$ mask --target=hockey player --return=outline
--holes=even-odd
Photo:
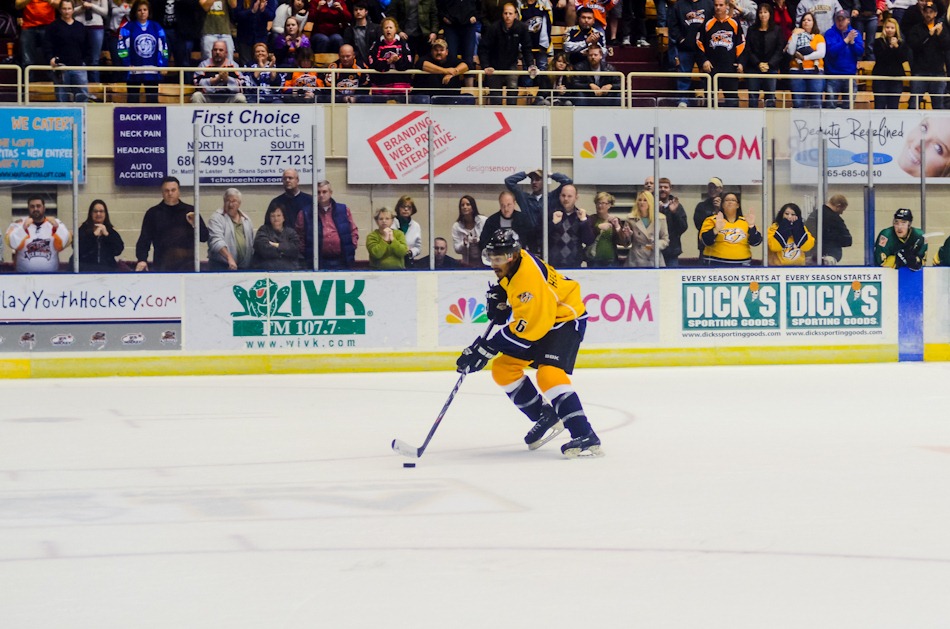
[[[567,458],[601,455],[600,441],[590,425],[568,375],[572,373],[578,350],[586,329],[587,315],[578,283],[562,275],[539,258],[523,250],[516,233],[510,229],[499,229],[492,236],[483,250],[484,261],[491,266],[499,281],[487,293],[488,311],[493,322],[504,327],[490,339],[480,338],[462,352],[456,363],[459,373],[478,372],[498,353],[492,367],[493,378],[513,402],[534,424],[525,437],[529,449],[535,449],[551,440],[566,427],[573,438],[560,449]],[[538,385],[551,404],[547,403],[524,372],[528,366],[536,367]]]
[[[893,221],[893,225],[881,231],[877,238],[874,253],[874,260],[879,266],[893,268],[906,267],[915,271],[920,270],[924,263],[927,247],[922,230],[912,227],[913,216],[911,210],[904,208],[896,210]]]

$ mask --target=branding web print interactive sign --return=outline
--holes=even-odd
[[[78,162],[80,183],[85,181],[85,138],[84,109],[77,107],[34,107],[29,108],[11,107],[0,107],[0,181],[11,183],[28,182],[57,183],[71,183],[73,178],[73,129],[78,128],[79,157]]]
[[[116,107],[114,111],[115,165],[115,185],[120,186],[157,186],[164,176],[175,176],[186,186],[194,185],[194,126],[199,126],[199,170],[201,184],[226,185],[280,185],[282,172],[288,168],[297,168],[301,184],[311,184],[316,170],[316,180],[322,179],[325,169],[324,132],[317,133],[318,147],[312,147],[314,122],[323,122],[323,108],[311,106],[283,106],[272,108],[229,106],[200,106],[184,108],[170,107]]]
[[[867,184],[869,167],[876,183],[919,183],[921,168],[921,139],[924,146],[928,183],[950,183],[950,112],[929,112],[881,110],[853,111],[822,111],[790,110],[789,147],[791,159],[791,179],[793,183],[816,184],[818,174],[820,138],[824,136],[827,141],[826,165],[829,182]],[[869,134],[872,141],[871,152],[868,146]]]
[[[761,184],[763,151],[761,135],[765,122],[764,112],[750,110],[742,113],[722,110],[704,111],[700,116],[693,112],[676,110],[664,111],[661,121],[638,110],[604,110],[593,116],[579,108],[574,109],[573,163],[575,180],[596,184],[623,185],[642,180],[654,173],[654,155],[659,154],[661,176],[668,177],[677,185],[705,185],[712,176],[721,177],[730,185]],[[654,126],[658,126],[659,144],[654,146]]]
[[[432,109],[394,106],[381,109],[374,107],[350,107],[348,115],[348,153],[349,157],[348,184],[401,183],[420,183],[428,180],[428,126],[433,124],[433,145],[435,153],[435,178],[441,184],[475,183],[498,184],[508,175],[538,167],[542,163],[541,130],[548,117],[547,111],[457,107],[439,107]]]

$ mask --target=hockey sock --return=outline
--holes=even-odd
[[[556,413],[570,433],[573,438],[581,437],[589,433],[592,429],[589,423],[579,398],[570,384],[557,386],[545,392],[551,399]]]
[[[532,381],[526,376],[522,376],[519,380],[509,385],[504,386],[503,389],[514,404],[521,411],[533,422],[537,422],[540,417],[543,400]]]

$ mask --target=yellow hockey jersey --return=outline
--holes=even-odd
[[[700,236],[705,245],[703,254],[706,259],[725,264],[743,264],[751,260],[751,246],[756,246],[762,242],[762,234],[755,228],[750,228],[745,217],[739,215],[734,222],[726,221],[724,227],[716,236],[712,244],[707,244],[703,234],[714,231],[715,225],[715,215],[705,219],[700,230]]]

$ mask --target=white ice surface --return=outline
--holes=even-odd
[[[579,370],[573,378],[608,456],[596,460],[567,461],[558,454],[561,438],[532,453],[521,442],[528,425],[485,373],[469,377],[417,469],[405,469],[389,447],[394,437],[419,446],[457,377],[453,373],[10,381],[0,383],[0,629],[557,627],[918,629],[950,627],[950,364]]]

